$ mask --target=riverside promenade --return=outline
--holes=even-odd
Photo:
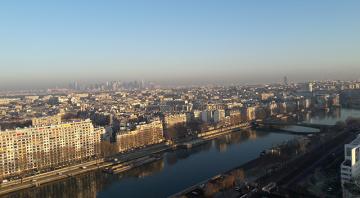
[[[196,138],[189,140],[182,140],[170,145],[163,143],[132,151],[131,153],[119,153],[113,156],[114,158],[118,158],[118,162],[103,161],[105,160],[103,159],[94,160],[59,169],[56,170],[27,177],[22,179],[12,180],[6,183],[0,184],[0,196],[14,192],[43,185],[47,183],[54,182],[74,177],[81,174],[92,171],[109,167],[143,157],[179,148],[183,148],[182,145],[189,145],[189,144],[193,147],[199,145],[199,141],[204,142],[209,141],[223,135],[234,132],[237,132],[244,128],[247,128],[248,125],[244,124],[239,124],[241,125],[236,125],[219,129],[210,130],[203,133]]]

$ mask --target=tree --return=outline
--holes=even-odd
[[[20,178],[21,178],[21,184],[23,181],[23,179],[26,174],[26,173],[28,170],[28,163],[27,156],[21,152],[19,152],[19,154],[18,158],[16,158],[15,162],[17,170],[18,170]]]
[[[204,193],[205,197],[211,197],[216,193],[220,190],[219,189],[215,184],[211,183],[207,183],[205,189],[204,188]]]
[[[239,183],[245,180],[245,173],[243,169],[237,169],[233,171],[232,170],[231,175],[235,177],[235,178]]]
[[[235,182],[235,177],[233,175],[230,175],[226,176],[222,182],[223,188],[223,189],[227,189],[233,187]]]
[[[101,154],[99,155],[105,158],[108,157],[117,153],[117,149],[116,145],[109,143],[111,142],[106,141],[102,141],[100,144],[100,152]]]
[[[338,121],[338,123],[337,121],[334,127],[334,128],[336,131],[340,131],[344,130],[346,126],[345,122],[341,121]]]
[[[359,130],[360,128],[360,119],[358,118],[348,117],[345,122],[346,122],[346,126],[349,130],[354,131]]]
[[[166,132],[167,130],[167,138],[172,139],[170,140],[174,140],[184,138],[187,136],[187,129],[184,124],[180,123],[179,123],[177,124],[176,124],[168,128],[167,128]]]
[[[4,178],[4,173],[3,175],[4,169],[3,171],[3,167],[1,164],[0,169],[0,180],[1,182]]]

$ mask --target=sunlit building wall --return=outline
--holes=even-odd
[[[100,143],[100,137],[104,130],[103,128],[95,128],[89,119],[84,121],[80,121],[68,123],[64,123],[55,125],[42,126],[3,131],[0,132],[0,174],[4,177],[20,174],[24,172],[37,169],[38,170],[49,167],[55,167],[78,161],[84,159],[89,158],[95,155],[96,146]]]

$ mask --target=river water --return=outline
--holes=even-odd
[[[268,148],[292,139],[297,138],[294,135],[266,132],[251,130],[224,135],[199,146],[189,149],[182,149],[174,151],[165,152],[161,160],[134,169],[122,174],[114,175],[110,175],[97,171],[92,172],[73,178],[44,185],[39,187],[26,190],[11,194],[5,197],[11,198],[26,197],[63,197],[80,198],[97,197],[101,198],[116,197],[134,198],[147,197],[155,198],[158,197],[166,197],[218,174],[238,166],[258,157],[261,151]],[[305,116],[306,122],[326,124],[333,124],[340,120],[346,120],[348,116],[356,117],[360,117],[360,110],[338,109],[328,112],[314,113]]]

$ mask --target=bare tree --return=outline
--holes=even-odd
[[[17,169],[20,177],[21,179],[21,183],[23,183],[23,179],[26,174],[26,173],[28,169],[28,162],[27,158],[25,154],[21,154],[23,153],[21,151],[19,155],[17,159],[16,157],[15,164]]]
[[[117,151],[116,145],[112,144],[111,143],[106,141],[102,141],[100,144],[101,156],[105,158],[115,154]]]
[[[222,182],[222,187],[223,189],[227,189],[234,186],[235,181],[235,177],[233,175],[230,175],[226,176]]]
[[[240,182],[244,181],[245,179],[245,173],[243,169],[237,169],[233,171],[232,170],[231,175],[232,175],[236,178],[235,179],[239,181]]]
[[[215,184],[211,183],[207,183],[205,189],[204,188],[204,193],[205,197],[213,197],[213,195],[219,191],[219,189]]]

